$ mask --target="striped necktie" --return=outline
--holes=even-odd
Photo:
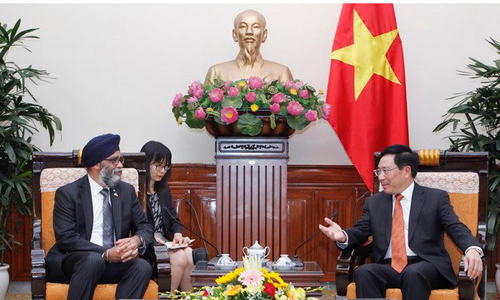
[[[113,214],[112,209],[109,198],[109,189],[103,189],[99,192],[104,196],[103,205],[103,223],[102,227],[103,231],[103,247],[106,249],[112,248],[114,245],[114,238],[113,234],[114,230],[113,221]]]

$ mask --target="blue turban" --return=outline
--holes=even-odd
[[[81,161],[81,165],[89,168],[96,165],[114,153],[119,150],[120,136],[113,134],[103,134],[92,139],[86,144],[82,151]]]

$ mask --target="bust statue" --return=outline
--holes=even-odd
[[[230,61],[217,64],[209,68],[206,76],[205,83],[216,79],[234,81],[244,78],[248,78],[252,76],[257,76],[271,81],[278,80],[282,82],[293,79],[292,75],[288,67],[275,62],[264,60],[260,52],[260,45],[266,41],[267,37],[266,21],[264,16],[259,12],[252,10],[245,10],[237,15],[234,21],[234,27],[232,34],[234,41],[238,43],[240,50],[236,59]]]

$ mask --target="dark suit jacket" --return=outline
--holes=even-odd
[[[62,269],[62,262],[66,254],[78,251],[90,251],[102,254],[107,249],[90,242],[93,224],[93,212],[91,192],[87,174],[86,176],[56,190],[53,217],[53,225],[56,238],[56,243],[51,249],[46,257],[47,275],[48,280],[54,282],[69,282]],[[116,240],[134,235],[140,235],[148,247],[153,241],[153,229],[149,223],[136,195],[134,187],[127,183],[120,181],[117,187],[110,192],[112,206]]]
[[[444,277],[456,286],[456,276],[453,271],[449,255],[444,246],[444,231],[448,234],[455,244],[464,252],[470,246],[481,246],[479,242],[465,225],[459,221],[451,205],[447,192],[441,190],[423,187],[415,183],[410,210],[408,239],[410,249],[421,258],[433,264]],[[365,242],[369,236],[373,236],[371,261],[375,263],[382,262],[387,251],[391,237],[392,219],[392,196],[382,192],[369,197],[365,202],[362,216],[355,226],[345,230],[348,235],[348,248],[360,246]]]
[[[173,202],[172,202],[170,189],[167,187],[163,192],[158,194],[163,222],[163,230],[162,234],[167,238],[172,239],[175,233],[183,233],[183,228],[178,222],[179,218],[177,213],[173,206]],[[150,223],[154,228],[154,221],[152,213],[151,205],[149,201],[147,201],[147,216]],[[177,220],[174,219],[169,215],[164,212],[165,206]]]

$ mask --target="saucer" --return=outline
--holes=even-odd
[[[215,264],[215,266],[217,269],[224,270],[231,270],[235,269],[238,264],[235,262],[231,264],[223,264],[225,265],[219,264]]]
[[[293,263],[290,265],[283,265],[273,264],[272,267],[273,269],[278,270],[284,271],[288,270],[292,270],[295,266],[295,264]]]

